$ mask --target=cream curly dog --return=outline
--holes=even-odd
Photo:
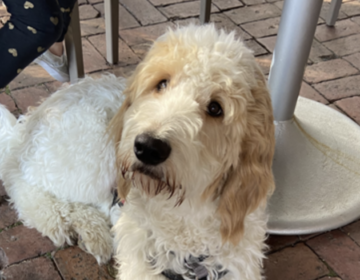
[[[72,244],[74,237],[80,236],[82,247],[96,257],[99,262],[106,262],[113,252],[112,237],[109,230],[110,220],[115,221],[120,212],[112,204],[112,187],[117,179],[119,194],[126,200],[121,216],[113,230],[116,236],[117,258],[119,265],[119,280],[197,279],[260,280],[267,219],[265,209],[266,199],[274,188],[271,166],[274,149],[274,132],[271,104],[265,80],[250,51],[233,34],[226,34],[210,25],[200,27],[190,26],[168,32],[156,41],[146,57],[129,80],[123,96],[124,80],[113,77],[105,77],[96,81],[88,79],[56,93],[28,114],[16,120],[4,107],[0,105],[0,176],[15,208],[26,225],[36,228],[58,245],[65,243]]]
[[[274,131],[271,103],[265,79],[250,50],[232,34],[216,30],[213,25],[197,27],[193,25],[169,31],[155,42],[146,57],[129,80],[125,92],[126,100],[111,122],[110,128],[116,144],[117,164],[120,175],[118,179],[118,189],[120,196],[126,200],[121,216],[113,230],[116,236],[117,260],[119,267],[118,279],[127,280],[199,279],[254,280],[262,279],[262,264],[267,217],[264,209],[268,195],[274,190],[274,184],[271,166],[274,150]]]

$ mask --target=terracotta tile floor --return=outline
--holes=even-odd
[[[128,75],[140,60],[153,40],[163,32],[167,26],[181,25],[193,21],[197,22],[199,1],[183,0],[120,0],[119,7],[120,13],[119,44],[120,64],[115,66],[109,65],[105,60],[103,0],[80,0],[81,27],[83,37],[84,61],[86,73],[95,77],[106,71],[119,75]],[[360,0],[344,0],[335,28],[329,28],[323,22],[329,8],[330,0],[325,0],[316,32],[300,95],[325,104],[347,115],[360,125]],[[99,267],[94,258],[75,247],[57,248],[46,238],[42,237],[36,230],[27,228],[17,221],[16,215],[6,202],[6,193],[0,184],[0,246],[8,259],[8,266],[0,272],[0,278],[22,280],[48,280],[113,279],[114,271],[111,264]],[[356,280],[360,279],[360,220],[349,225],[326,233],[303,236],[270,236],[268,242],[270,249],[265,265],[265,274],[268,280],[304,280],[329,279]],[[228,30],[236,30],[237,34],[247,41],[248,46],[252,48],[265,73],[268,73],[277,32],[283,1],[269,0],[213,0],[212,19],[217,25]],[[53,93],[61,85],[36,65],[30,65],[12,82],[6,90],[0,91],[0,103],[4,104],[16,115],[24,113],[29,105],[36,105],[40,99]],[[4,7],[0,6],[0,28],[9,17]]]

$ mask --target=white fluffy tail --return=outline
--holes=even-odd
[[[12,115],[10,111],[6,109],[5,105],[0,104],[0,163],[2,162],[9,151],[14,132],[14,127],[17,121],[14,115]],[[0,177],[1,179],[1,175],[0,173]]]

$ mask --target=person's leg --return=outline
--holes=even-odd
[[[75,3],[78,0],[58,0],[63,19],[63,27],[61,35],[58,39],[57,42],[52,45],[49,49],[49,51],[53,54],[57,56],[62,56],[64,52],[63,41],[69,25],[71,19],[70,16],[71,13]]]
[[[49,49],[50,52],[55,55],[60,57],[61,56],[63,55],[64,51],[63,41],[59,42],[57,42],[52,45]]]
[[[73,9],[74,5],[77,0],[58,0],[58,1],[62,15],[63,21],[62,32],[60,36],[57,41],[57,42],[61,42],[63,41],[69,25],[71,19],[70,15]]]
[[[67,61],[64,52],[64,48],[63,43],[64,37],[67,31],[70,20],[70,14],[74,6],[76,0],[58,0],[63,22],[61,34],[56,42],[42,55],[35,60],[35,64],[36,63],[41,66],[53,77],[59,81],[64,82],[68,82],[70,79],[68,70]]]
[[[56,0],[33,0],[29,1],[17,0],[3,0],[11,16],[10,20],[0,30],[0,88],[4,87],[38,56],[40,55],[59,39],[63,31],[63,18],[58,4]]]

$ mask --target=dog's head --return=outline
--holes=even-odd
[[[124,199],[129,192],[131,179],[133,187],[139,187],[150,196],[166,193],[170,196],[178,196],[177,202],[181,203],[183,199],[201,198],[214,200],[218,205],[218,211],[221,221],[221,233],[224,241],[238,242],[242,234],[246,215],[252,212],[263,202],[274,187],[271,167],[274,150],[274,130],[271,103],[263,74],[257,65],[251,51],[231,34],[216,30],[213,25],[199,27],[191,26],[169,31],[155,42],[143,62],[138,65],[125,91],[126,99],[122,107],[110,124],[117,143],[117,156],[119,170],[123,177],[119,179],[119,193]]]

